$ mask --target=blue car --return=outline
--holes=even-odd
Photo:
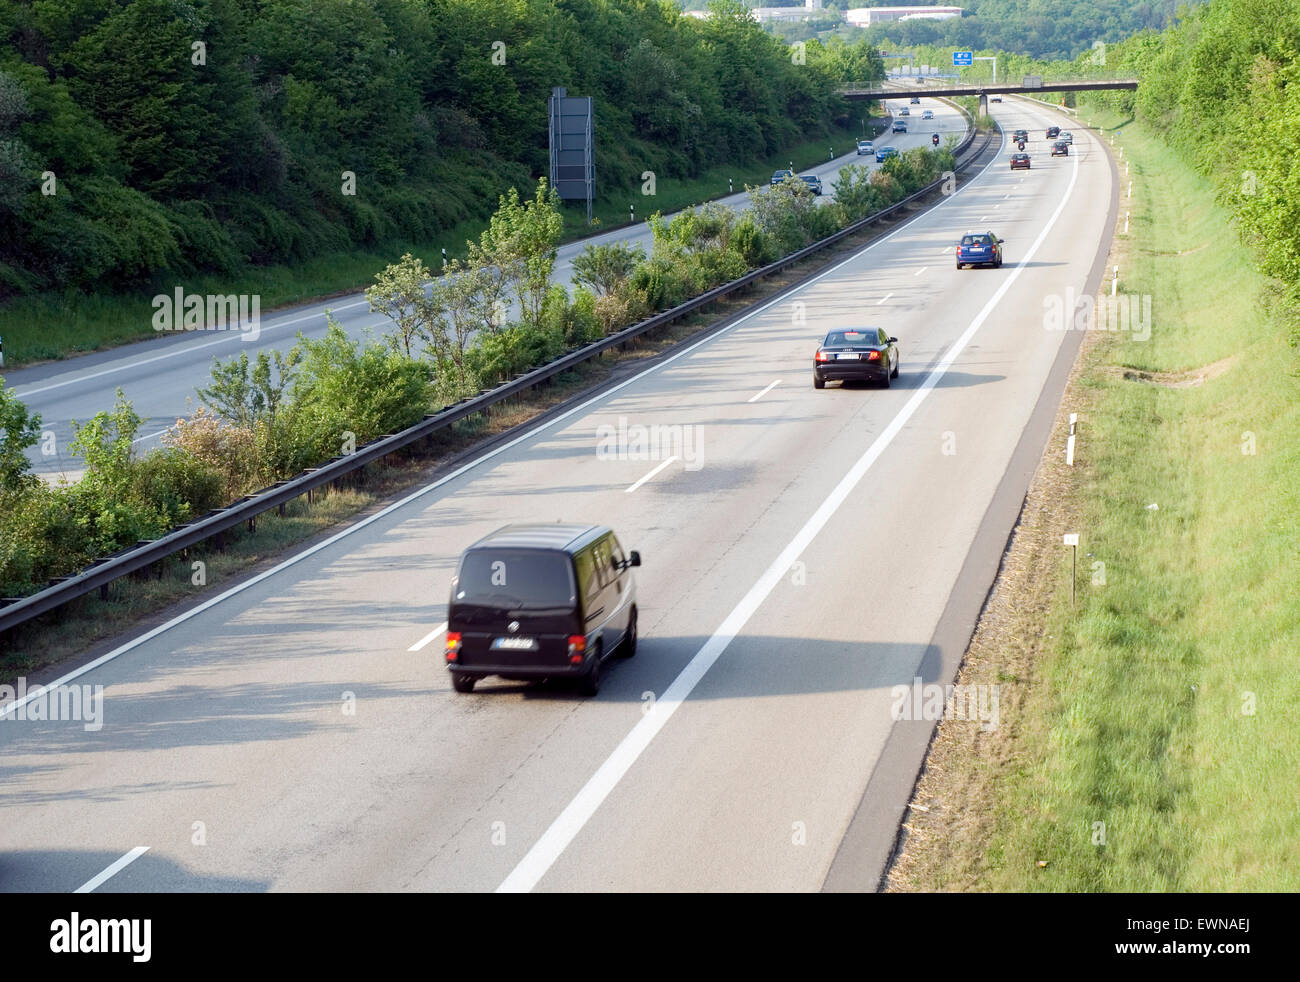
[[[897,148],[891,146],[887,146],[878,149],[876,152],[876,162],[881,163],[891,157],[898,157],[899,155]]]
[[[997,268],[1001,267],[1003,260],[1002,245],[1004,241],[991,232],[968,232],[962,238],[957,247],[956,258],[956,267],[959,271],[964,266],[973,266],[982,265]]]

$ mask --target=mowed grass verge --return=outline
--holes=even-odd
[[[263,317],[278,308],[316,301],[357,291],[372,284],[375,275],[407,251],[422,258],[435,273],[441,266],[441,249],[446,247],[448,258],[464,257],[466,240],[478,238],[487,220],[460,223],[435,242],[393,242],[382,248],[364,248],[316,257],[299,264],[252,267],[235,277],[205,276],[181,277],[124,294],[91,296],[77,292],[44,294],[0,303],[0,327],[7,368],[89,352],[154,337],[152,297],[160,292],[171,294],[178,285],[189,294],[258,296]],[[862,126],[849,130],[836,128],[832,133],[744,166],[718,166],[691,180],[661,178],[655,182],[655,195],[642,195],[640,186],[621,190],[602,188],[593,215],[602,224],[588,228],[585,223],[585,205],[571,204],[564,209],[563,241],[568,242],[628,223],[630,203],[639,223],[658,210],[667,213],[727,194],[729,178],[738,193],[748,185],[767,184],[773,171],[793,160],[797,169],[806,169],[852,149]]]
[[[941,763],[922,779],[891,888],[1078,891],[1292,891],[1300,889],[1300,817],[1296,786],[1300,755],[1292,724],[1300,714],[1300,382],[1285,316],[1270,307],[1271,287],[1256,271],[1207,183],[1146,130],[1127,124],[1117,139],[1134,179],[1130,235],[1120,242],[1120,293],[1152,297],[1151,338],[1119,331],[1090,345],[1061,412],[1080,412],[1076,466],[1055,490],[1074,499],[1048,523],[1016,531],[1038,540],[1014,544],[1006,565],[1018,576],[1024,556],[1051,585],[1037,618],[1022,624],[1013,610],[991,632],[1001,645],[984,649],[977,669],[1011,687],[1015,716],[995,738],[948,737],[955,724],[943,723],[930,759]],[[1080,533],[1077,606],[1071,607],[1069,550],[1060,544],[1062,531]],[[1094,122],[1118,123],[1093,110]]]

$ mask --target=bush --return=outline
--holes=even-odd
[[[173,526],[229,502],[224,493],[222,473],[178,447],[166,447],[150,453],[133,464],[129,492],[130,499],[152,515],[156,523],[154,527],[155,534],[161,535]]]
[[[371,341],[364,344],[350,338],[331,318],[325,335],[317,340],[301,337],[291,356],[299,363],[299,374],[293,385],[288,424],[305,440],[303,445],[317,448],[326,456],[335,456],[344,444],[344,432],[353,432],[357,444],[404,429],[421,419],[428,409],[431,390],[430,370],[425,363],[409,359],[387,345]]]
[[[246,494],[259,489],[281,475],[272,470],[257,432],[252,426],[237,426],[224,423],[205,407],[201,407],[190,418],[177,420],[175,426],[164,436],[164,444],[185,452],[200,465],[216,472],[222,479],[221,497],[226,501],[232,501]]]
[[[760,228],[751,213],[746,212],[737,222],[732,231],[731,247],[744,261],[749,268],[757,268],[772,262],[777,258],[775,244],[770,237]]]

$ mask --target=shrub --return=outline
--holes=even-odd
[[[203,406],[189,418],[177,420],[175,426],[164,436],[164,444],[185,452],[200,465],[211,469],[222,477],[221,497],[226,501],[232,501],[271,482],[275,477],[286,476],[274,473],[255,428],[224,423]]]

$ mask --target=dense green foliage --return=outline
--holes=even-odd
[[[832,12],[855,8],[904,5],[895,0],[827,0],[825,14],[807,22],[774,23],[771,30],[789,42],[834,36],[905,49],[921,45],[935,45],[948,52],[946,60],[926,63],[951,65],[952,49],[990,49],[1048,59],[1072,59],[1098,42],[1111,43],[1141,31],[1162,29],[1181,7],[1194,5],[1206,0],[955,0],[941,4],[962,7],[966,16],[942,20],[912,19],[865,28],[852,28]],[[780,0],[753,0],[748,6],[795,6]],[[703,7],[701,1],[689,5]]]
[[[1140,35],[1108,50],[1111,63],[1141,75],[1138,92],[1087,96],[1091,101],[1130,113],[1153,128],[1196,169],[1213,180],[1219,198],[1237,219],[1243,239],[1255,249],[1262,271],[1278,281],[1286,303],[1300,310],[1300,144],[1300,9],[1294,0],[1216,0],[1194,10],[1167,32]]]
[[[641,0],[0,0],[0,297],[58,288],[90,290],[154,287],[197,273],[231,274],[257,264],[285,262],[392,240],[429,241],[458,222],[487,218],[500,194],[548,172],[546,99],[557,84],[596,98],[598,193],[622,195],[639,187],[643,171],[684,179],[715,165],[774,152],[819,133],[849,111],[833,92],[841,83],[879,78],[882,63],[866,46],[813,45],[800,57],[746,18],[740,4],[721,2],[709,21],[683,17],[672,3]],[[528,302],[537,310],[543,291],[529,287]]]

